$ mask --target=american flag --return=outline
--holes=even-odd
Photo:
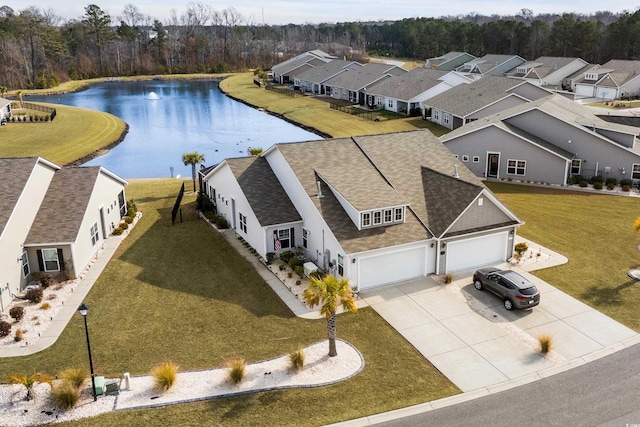
[[[273,237],[275,242],[274,245],[274,251],[278,252],[279,251],[282,249],[280,240],[278,239],[277,232],[274,232]]]

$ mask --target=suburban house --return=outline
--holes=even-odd
[[[442,94],[432,97],[424,102],[425,119],[433,122],[452,130],[471,122],[509,108],[529,102],[549,95],[553,93],[529,82],[489,75],[470,84],[457,86]]]
[[[466,63],[476,58],[474,56],[468,53],[462,52],[458,52],[452,51],[444,55],[437,57],[427,59],[425,63],[425,67],[439,70],[444,71],[452,71],[465,63]]]
[[[367,99],[366,95],[369,87],[385,79],[401,75],[408,72],[402,68],[392,65],[377,63],[368,63],[356,69],[351,69],[346,72],[337,75],[324,83],[327,95],[337,99],[348,101],[354,104],[364,105],[367,100],[373,101],[371,97]]]
[[[476,79],[489,75],[498,76],[503,76],[511,70],[526,62],[525,59],[517,55],[488,54],[480,58],[475,58],[463,64],[455,69],[457,72],[471,76]]]
[[[522,79],[529,81],[540,86],[548,86],[560,88],[563,82],[566,78],[590,65],[590,64],[580,58],[550,57],[540,57],[532,61],[526,62],[507,73],[507,77]]]
[[[5,118],[7,119],[11,117],[11,101],[8,100],[3,98],[0,98],[0,120]]]
[[[591,69],[580,76],[575,82],[575,93],[577,98],[595,98],[609,100],[614,100],[623,97],[631,97],[640,96],[640,61],[624,60],[612,60],[599,67]]]
[[[273,76],[273,80],[281,84],[288,84],[294,82],[295,76],[318,65],[326,63],[337,58],[319,50],[312,50],[301,54],[280,63],[272,67]]]
[[[388,110],[402,114],[424,115],[423,102],[458,85],[471,83],[471,80],[456,73],[421,67],[413,69],[406,73],[383,80],[367,89],[366,105]]]
[[[29,283],[32,272],[48,273],[55,276],[63,272],[77,276],[87,265],[126,213],[125,190],[126,181],[100,167],[61,167],[41,158],[30,157],[26,158],[0,158],[0,174],[4,182],[0,189],[0,251],[3,255],[0,259],[0,311]]]
[[[297,75],[294,81],[294,86],[298,88],[303,92],[309,92],[314,95],[326,95],[324,83],[328,80],[344,72],[362,67],[363,65],[357,62],[334,59],[332,61],[315,66]]]
[[[567,185],[569,177],[573,175],[588,178],[599,175],[605,178],[640,180],[640,148],[638,144],[639,128],[608,122],[595,115],[592,110],[558,94],[554,94],[469,123],[440,138],[444,145],[460,159],[472,172],[481,177],[563,185]]]
[[[225,159],[204,177],[204,189],[215,202],[217,212],[228,220],[235,232],[264,258],[269,254],[293,249],[300,252],[320,269],[350,280],[353,287],[360,290],[428,275],[468,269],[505,261],[512,255],[515,230],[522,223],[485,186],[428,131],[407,132],[274,145],[259,156]]]

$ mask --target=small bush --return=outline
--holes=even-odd
[[[280,253],[279,257],[283,262],[288,264],[291,259],[295,257],[294,251],[288,250]]]
[[[442,277],[444,277],[444,281],[447,285],[448,284],[452,283],[453,279],[453,276],[450,274],[446,274]]]
[[[46,289],[52,285],[53,285],[54,281],[53,277],[49,274],[41,274],[39,281],[42,287]]]
[[[631,190],[631,186],[629,185],[623,185],[622,188],[623,191],[628,192]]]
[[[585,180],[583,180],[579,182],[579,186],[582,188],[586,188],[588,186],[588,182]]]
[[[123,230],[129,229],[128,228],[129,226],[130,225],[125,222],[123,222],[118,226]]]
[[[629,185],[627,186],[631,187],[633,183],[632,179],[623,179],[620,181],[620,185],[622,186]]]
[[[310,276],[311,278],[315,278],[321,280],[326,276],[326,274],[320,270],[316,270],[312,272],[311,271]]]
[[[302,265],[298,265],[294,267],[294,272],[301,278],[305,277],[304,276],[304,269]]]
[[[540,352],[544,354],[546,354],[550,352],[552,348],[552,341],[553,341],[551,336],[546,334],[545,334],[538,336],[538,341],[540,345]]]
[[[5,337],[9,335],[11,331],[11,324],[5,321],[0,321],[0,337]]]
[[[241,358],[236,358],[227,362],[228,371],[227,373],[227,377],[230,382],[234,384],[238,384],[244,379],[246,366],[246,361]]]
[[[27,292],[25,296],[27,300],[28,300],[32,303],[36,304],[41,302],[43,297],[43,291],[40,287],[36,289],[32,289]]]
[[[299,278],[298,280],[296,280],[295,284],[298,286],[300,286],[302,282]]]
[[[615,184],[611,183],[607,183],[607,185],[606,185],[608,190],[613,190],[615,188]]]
[[[164,362],[155,366],[151,369],[150,374],[154,379],[154,391],[159,392],[163,392],[168,390],[174,385],[177,375],[178,366],[171,362]]]
[[[617,179],[613,177],[610,177],[606,179],[606,183],[608,187],[609,184],[612,184],[614,187],[617,183]]]
[[[126,216],[124,219],[124,222],[127,224],[131,224],[133,222],[134,218],[130,216]]]
[[[229,228],[229,224],[227,220],[223,217],[219,215],[215,215],[214,218],[214,223],[218,229],[227,229]]]
[[[528,249],[528,247],[527,243],[523,242],[519,242],[521,243],[517,243],[514,247],[514,251],[519,254],[525,253]]]
[[[603,187],[603,183],[598,181],[597,181],[593,183],[593,188],[597,190],[601,190]]]
[[[54,387],[51,391],[51,398],[58,408],[67,410],[72,408],[76,405],[80,398],[80,389],[76,387],[69,382],[63,381],[62,383]]]
[[[53,300],[57,298],[57,295],[55,294],[50,294],[47,296],[47,300]]]
[[[288,265],[295,271],[295,267],[302,266],[304,263],[304,261],[296,256],[294,257],[293,257],[288,261]]]
[[[303,346],[299,345],[297,349],[291,352],[289,355],[290,366],[292,370],[299,371],[303,369],[305,360],[305,355]]]
[[[36,315],[34,315],[33,317],[32,315],[31,321],[36,321],[40,318]]]
[[[69,368],[59,373],[58,377],[63,380],[71,384],[74,388],[80,389],[88,378],[88,374],[86,370],[79,368]]]
[[[269,265],[275,258],[275,253],[273,252],[270,252],[266,253],[266,260]]]
[[[24,308],[20,306],[15,306],[17,307],[12,307],[9,311],[10,316],[17,322],[19,322],[23,318],[25,310]]]
[[[280,263],[278,267],[280,271],[283,271],[285,269],[285,265],[284,263]]]
[[[22,329],[17,329],[14,336],[14,340],[17,342],[19,342],[23,340],[24,338],[24,334],[26,331]]]
[[[602,183],[603,181],[603,177],[600,175],[596,175],[598,176],[594,176],[591,178],[591,182],[592,184],[598,182]]]
[[[41,304],[40,309],[43,310],[47,310],[51,308],[51,305],[49,303],[45,302],[46,303]]]
[[[134,199],[129,199],[126,204],[127,210],[128,215],[134,216],[137,212],[137,206],[133,200]]]
[[[113,230],[112,234],[115,236],[121,235],[122,234],[124,230],[122,228],[118,227],[117,227]]]

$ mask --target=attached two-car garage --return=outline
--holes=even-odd
[[[463,270],[503,262],[508,259],[508,243],[509,231],[469,238],[463,240],[448,242],[446,253],[446,272]]]
[[[358,257],[357,261],[358,281],[359,290],[366,289],[390,283],[398,282],[419,277],[423,277],[432,272],[427,269],[427,247],[424,246],[390,252],[388,250],[374,255]]]

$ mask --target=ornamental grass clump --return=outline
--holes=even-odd
[[[88,377],[87,371],[81,368],[69,368],[59,373],[58,377],[64,381],[70,383],[74,387],[80,389],[84,384]]]
[[[154,380],[154,392],[165,392],[171,388],[174,384],[176,380],[177,376],[178,366],[172,362],[163,362],[151,368],[150,374]]]
[[[241,358],[234,358],[227,362],[228,371],[227,373],[227,377],[230,382],[234,384],[238,384],[245,378],[246,363],[245,359]]]
[[[289,354],[290,366],[292,370],[299,371],[303,369],[305,360],[305,355],[303,346],[299,345],[296,349]]]
[[[51,398],[58,408],[66,410],[72,408],[76,405],[80,398],[80,389],[73,386],[73,384],[67,381],[64,381],[52,388],[51,394]]]
[[[540,345],[540,351],[542,354],[546,354],[550,352],[552,348],[552,342],[553,340],[551,336],[546,334],[543,334],[538,337],[538,341]]]

